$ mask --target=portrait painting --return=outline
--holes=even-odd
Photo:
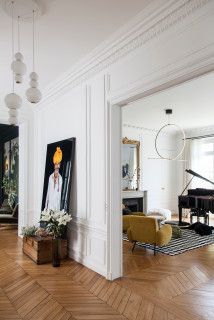
[[[43,190],[42,207],[42,211],[46,209],[55,210],[64,210],[69,213],[71,187],[72,173],[74,164],[75,142],[75,138],[70,138],[72,139],[68,139],[52,143],[47,145],[46,162],[45,169]]]

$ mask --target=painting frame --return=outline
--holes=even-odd
[[[76,142],[76,138],[71,138],[47,144],[46,153],[46,159],[44,175],[42,200],[41,211],[48,209],[53,211],[62,210],[69,213],[70,209],[71,187],[73,171],[74,163]]]

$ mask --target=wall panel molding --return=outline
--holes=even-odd
[[[107,231],[107,230],[100,227],[100,225],[94,224],[93,222],[93,224],[85,219],[76,217],[73,216],[72,219],[71,223],[68,228],[69,230],[72,228],[81,228],[81,231],[84,232],[97,232],[95,233],[102,237],[106,237]]]
[[[90,220],[91,214],[91,87],[90,85],[86,85],[86,134],[86,216],[88,220]]]
[[[108,123],[110,118],[109,114],[110,108],[110,106],[108,98],[110,90],[110,81],[111,79],[109,74],[105,74],[107,75],[104,75],[104,109],[105,107],[104,114],[104,121],[105,125],[104,132],[104,136],[105,154],[104,158],[105,164],[104,162],[105,172],[105,182],[106,180],[105,189],[105,219],[104,223],[107,224],[107,218],[109,214],[110,206],[110,192],[109,190],[107,180],[108,182],[108,173],[110,172],[109,168],[110,162],[110,153],[109,146],[108,127]]]
[[[85,220],[85,223],[72,220],[72,223],[68,226],[69,249],[69,257],[81,263],[106,277],[106,232],[96,227],[89,226]]]
[[[141,47],[153,39],[161,37],[160,35],[179,23],[205,7],[210,3],[212,4],[212,0],[182,0],[178,1],[172,0],[168,0],[164,3],[160,0],[156,0],[154,5],[149,6],[149,9],[141,12],[137,17],[136,22],[134,18],[132,22],[119,30],[118,34],[108,41],[98,47],[82,61],[77,64],[74,68],[62,76],[56,81],[50,85],[44,93],[44,98],[38,106],[38,108],[44,107],[47,100],[56,99],[57,96],[69,89],[69,90],[84,82],[98,73],[109,67],[133,51]],[[208,7],[207,9],[207,15],[209,12]]]
[[[28,215],[28,204],[29,206],[28,199],[28,172],[29,166],[28,157],[29,159],[28,153],[29,137],[28,139],[29,129],[29,122],[27,121],[19,126],[19,179],[19,208],[18,229],[18,233],[20,236],[22,228],[29,224]]]

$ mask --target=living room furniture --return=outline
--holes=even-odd
[[[130,226],[127,231],[127,234],[128,238],[133,244],[132,253],[135,247],[137,241],[138,242],[142,242],[148,244],[153,244],[154,246],[154,253],[155,255],[156,246],[162,246],[167,245],[170,241],[172,237],[172,229],[170,225],[163,225],[160,229],[158,225],[157,219],[149,217],[141,216],[130,216],[129,222]]]
[[[182,236],[182,231],[180,227],[176,225],[171,225],[172,229],[172,238],[174,239],[183,237]]]
[[[162,220],[171,220],[171,216],[172,216],[171,210],[162,208],[156,208],[148,210],[147,216],[153,216],[151,217],[157,216],[161,218],[162,216]]]
[[[214,213],[214,189],[198,188],[192,189],[188,189],[188,193],[187,195],[183,195],[185,191],[188,187],[193,178],[196,177],[206,181],[214,185],[214,182],[209,180],[206,178],[200,175],[196,172],[190,169],[186,169],[185,171],[190,174],[192,175],[192,177],[188,184],[185,187],[180,196],[178,196],[179,219],[179,225],[189,224],[188,223],[182,221],[182,210],[185,209],[189,209],[194,212],[197,211],[200,213],[204,211]]]
[[[11,223],[12,224],[17,224],[18,222],[18,204],[16,204],[12,212],[10,213],[1,213],[0,211],[0,223],[5,224]]]
[[[47,263],[52,261],[52,237],[40,237],[36,236],[34,237],[23,237],[23,252],[32,259],[35,263],[40,264],[42,264]],[[68,253],[67,250],[67,240],[65,239],[60,239],[61,241],[61,259],[65,259],[66,258]]]
[[[193,217],[197,217],[197,222],[199,222],[201,217],[202,218],[204,219],[204,223],[208,225],[209,225],[209,215],[205,210],[195,209],[197,210],[192,210],[190,213],[190,224],[194,223],[193,222]]]
[[[145,213],[146,215],[147,211],[147,205],[148,191],[146,190],[123,190],[122,193],[122,203],[127,207],[133,212],[141,211]]]
[[[144,216],[146,215],[142,212],[133,212],[129,215],[124,215],[123,218],[123,231],[125,234],[130,226],[130,218],[133,216]]]
[[[4,200],[1,206],[0,211],[0,215],[3,214],[12,214],[12,210],[8,203],[8,199],[4,199]]]
[[[156,219],[159,227],[161,226],[161,223],[162,225],[165,221],[165,217],[164,217],[160,215],[154,215],[156,214],[152,215],[148,216],[148,217]]]

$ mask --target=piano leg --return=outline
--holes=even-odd
[[[182,225],[182,207],[179,206],[179,225]]]

